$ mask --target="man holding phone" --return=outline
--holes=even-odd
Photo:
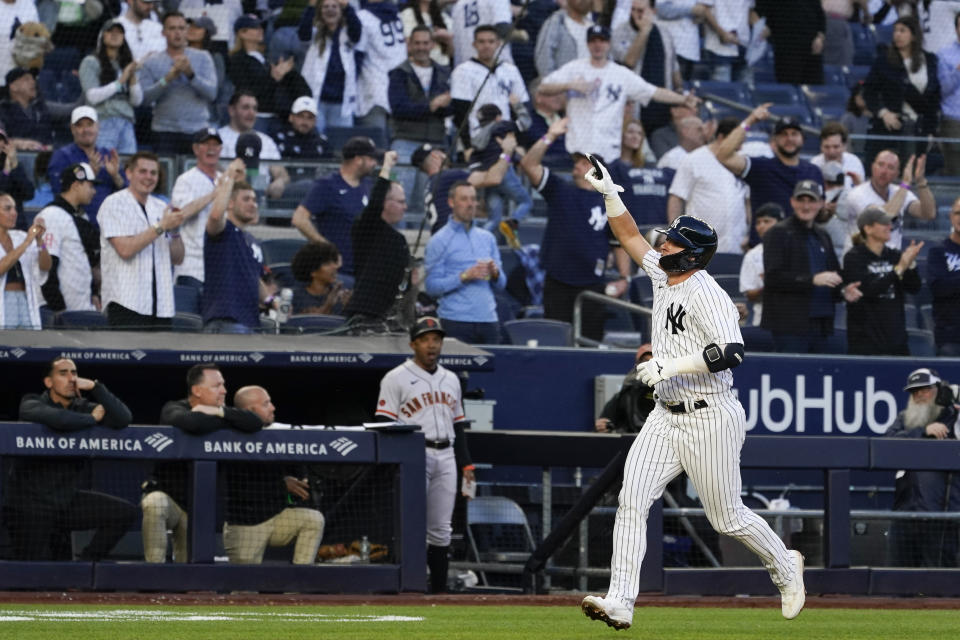
[[[467,181],[458,181],[448,191],[448,203],[451,209],[449,221],[427,243],[425,259],[427,293],[439,300],[438,313],[447,335],[467,343],[486,344],[499,344],[501,340],[494,289],[503,290],[506,284],[506,277],[502,270],[501,259],[495,236],[474,223],[478,204],[476,188]]]

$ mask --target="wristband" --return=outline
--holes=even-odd
[[[167,237],[171,239],[177,239],[181,237],[181,236],[180,232],[174,231],[167,234]]]
[[[541,137],[540,141],[544,142],[547,146],[549,146],[553,144],[554,140],[547,135],[545,135]]]
[[[475,470],[475,465],[471,464],[462,467],[462,470],[466,471],[469,470]]]
[[[911,185],[907,182],[901,182],[899,186],[901,188],[909,190]]]
[[[742,122],[740,126],[744,131],[749,132],[751,127],[752,126],[748,124],[744,121],[745,122]]]
[[[503,160],[509,164],[512,162],[512,158],[509,154],[505,153],[501,153],[499,157],[499,158]]]
[[[624,214],[627,210],[626,206],[623,203],[618,193],[612,193],[614,194],[604,195],[606,214],[608,218],[618,217]]]

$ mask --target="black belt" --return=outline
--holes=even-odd
[[[679,414],[691,413],[692,412],[707,407],[708,403],[702,399],[693,401],[669,402],[661,401],[661,405],[672,413]]]
[[[433,441],[429,440],[425,440],[425,446],[428,448],[433,448],[438,450],[442,450],[447,448],[451,446],[451,441],[449,440]]]

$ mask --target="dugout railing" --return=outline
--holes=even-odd
[[[822,517],[822,566],[807,566],[806,587],[809,593],[841,593],[865,595],[913,595],[960,596],[960,569],[855,565],[851,560],[857,556],[852,547],[854,519],[922,519],[925,514],[851,508],[851,474],[861,469],[894,473],[900,469],[960,471],[960,442],[883,438],[807,436],[747,436],[742,452],[741,467],[745,470],[818,470],[823,476],[823,509],[774,509],[759,513],[773,518]],[[595,506],[607,488],[597,484],[616,484],[625,454],[633,440],[633,435],[589,434],[562,432],[489,431],[469,433],[473,461],[494,466],[538,467],[544,472],[538,546],[526,564],[458,562],[457,568],[522,575],[521,587],[529,593],[549,589],[551,575],[602,579],[609,575],[609,564],[585,566],[585,551],[595,540],[592,527],[589,534],[584,524],[599,512],[613,512],[613,508]],[[700,595],[776,594],[767,572],[759,567],[710,567],[664,568],[664,516],[698,516],[703,512],[696,509],[664,509],[660,500],[651,508],[647,540],[647,552],[640,578],[641,591]],[[555,514],[550,496],[559,487],[551,486],[551,473],[565,469],[604,469],[599,478],[576,489],[586,496],[561,514]],[[578,548],[577,562],[561,564],[552,560],[559,550],[571,544]],[[939,519],[959,520],[960,513],[944,512],[934,516]],[[496,493],[502,487],[492,486],[486,490]]]
[[[0,431],[0,492],[9,491],[8,465],[12,459],[28,462],[38,458],[62,458],[65,464],[80,458],[118,466],[156,461],[185,461],[190,463],[189,562],[152,564],[137,560],[119,561],[110,555],[106,561],[25,561],[8,557],[0,562],[0,589],[59,589],[149,591],[240,591],[349,593],[425,591],[425,508],[423,499],[424,455],[423,434],[409,429],[268,429],[252,434],[222,430],[203,436],[192,436],[170,426],[132,426],[119,430],[100,427],[66,433],[35,424],[4,423]],[[216,557],[218,530],[218,492],[222,487],[217,469],[225,462],[292,463],[386,469],[386,482],[373,490],[389,497],[390,504],[366,515],[366,526],[357,535],[371,533],[370,541],[386,545],[389,551],[381,563],[292,565],[288,560],[240,565]],[[138,504],[140,480],[128,473],[133,482],[126,485],[135,495],[117,495]],[[336,525],[336,515],[328,513],[327,530]],[[0,519],[6,530],[13,523]],[[139,535],[139,521],[131,532]]]

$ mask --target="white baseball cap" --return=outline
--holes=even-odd
[[[304,111],[307,111],[316,116],[318,112],[316,103],[312,97],[308,96],[301,96],[294,101],[291,108],[291,113],[298,114]]]
[[[76,107],[72,112],[71,117],[71,125],[76,123],[83,118],[89,118],[94,122],[98,122],[98,118],[96,110],[88,105]]]

